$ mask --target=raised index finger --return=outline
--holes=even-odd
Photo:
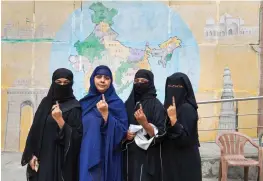
[[[57,100],[56,103],[57,108],[61,109],[60,108],[60,106]]]
[[[60,107],[59,106],[59,104],[57,100],[56,102],[56,106]]]
[[[173,95],[172,99],[172,103],[175,108],[175,97]]]
[[[57,106],[58,105],[53,105],[51,109],[52,112]]]
[[[105,98],[104,94],[102,94],[102,100],[105,101],[106,101]]]

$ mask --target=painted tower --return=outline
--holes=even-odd
[[[221,105],[221,111],[220,113],[218,133],[224,132],[227,131],[235,131],[236,127],[236,118],[235,107],[234,102],[222,102]],[[231,78],[231,73],[229,68],[227,66],[224,70],[223,81],[223,90],[222,94],[221,99],[233,99],[234,97],[233,88],[233,84]]]

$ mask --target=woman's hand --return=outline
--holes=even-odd
[[[100,112],[105,122],[107,122],[109,112],[108,114],[108,105],[105,99],[105,97],[103,93],[102,95],[102,100],[99,101],[96,106],[97,106],[98,111]]]
[[[36,167],[38,160],[38,158],[37,157],[33,155],[32,159],[30,160],[29,164],[32,170],[35,170],[37,173],[37,169],[36,168],[38,167]]]
[[[136,134],[132,132],[128,131],[127,134],[126,139],[129,140],[133,140]]]
[[[173,126],[177,121],[177,115],[176,108],[175,99],[173,95],[173,104],[170,106],[169,107],[167,110],[167,113],[170,119],[171,125]]]

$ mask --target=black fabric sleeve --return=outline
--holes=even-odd
[[[152,145],[159,143],[162,141],[165,135],[166,131],[166,119],[167,115],[165,110],[163,106],[158,100],[155,105],[152,114],[153,112],[153,119],[152,124],[153,124],[157,127],[158,131],[158,133],[152,143]]]
[[[79,108],[75,108],[71,110],[65,121],[65,123],[62,129],[61,128],[58,135],[59,143],[60,144],[64,146],[64,159],[66,160],[67,155],[70,153],[70,155],[74,155],[78,153],[79,153],[82,136],[82,132],[83,132],[82,128],[81,113],[81,109]]]
[[[190,104],[184,104],[180,109],[177,119],[177,121],[173,126],[169,125],[167,128],[167,134],[169,138],[174,140],[173,143],[177,145],[179,147],[186,147],[194,144],[197,131],[197,121],[198,117],[197,112]]]

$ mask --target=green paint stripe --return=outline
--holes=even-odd
[[[53,42],[54,40],[55,39],[47,38],[40,38],[38,39],[1,39],[1,42],[17,43],[34,42]]]

